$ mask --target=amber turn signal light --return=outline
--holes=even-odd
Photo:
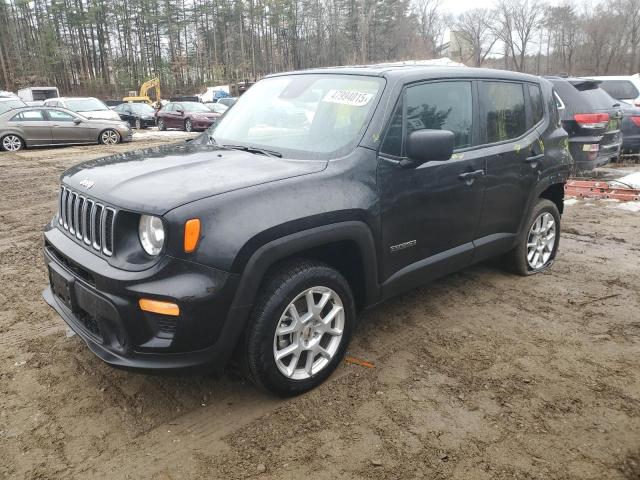
[[[180,312],[178,305],[170,302],[147,299],[139,299],[139,305],[141,310],[149,312],[154,313],[172,316],[179,316]]]
[[[190,253],[196,250],[199,241],[201,224],[199,219],[190,219],[185,223],[184,234],[184,249],[185,253]]]

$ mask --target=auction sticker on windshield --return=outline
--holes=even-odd
[[[374,94],[364,92],[330,89],[323,99],[324,102],[355,106],[365,106],[374,96]]]

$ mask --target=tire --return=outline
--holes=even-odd
[[[186,119],[184,123],[184,131],[188,132],[192,132],[193,131],[193,127],[192,122],[190,119]]]
[[[354,301],[350,286],[342,275],[334,269],[324,264],[308,260],[284,262],[267,276],[258,294],[242,344],[241,359],[246,376],[256,385],[280,396],[294,396],[316,387],[329,377],[343,358],[355,327],[356,318]],[[309,291],[316,309],[315,314],[307,309],[309,302]],[[276,361],[276,351],[284,356]],[[323,308],[319,306],[326,297],[326,302]],[[295,311],[299,321],[295,321]],[[321,318],[329,322],[323,324]],[[288,350],[293,353],[284,355]]]
[[[164,120],[163,119],[159,119],[157,123],[158,130],[161,131],[166,131],[166,124]]]
[[[523,276],[539,273],[551,267],[556,257],[560,239],[560,215],[556,204],[546,199],[538,199],[538,200],[528,217],[525,227],[519,237],[516,247],[504,257],[507,268],[511,271]],[[536,228],[540,233],[534,233]],[[548,237],[553,232],[553,238]],[[548,223],[553,219],[553,224]]]
[[[135,126],[134,128],[138,130],[142,129],[142,123],[140,119],[141,118],[136,118],[135,121]]]
[[[107,145],[113,145],[117,144],[121,142],[121,137],[119,133],[115,130],[111,129],[107,129],[102,131],[99,137],[99,143]]]
[[[25,148],[25,144],[21,137],[17,135],[13,134],[4,135],[0,141],[0,148],[4,151],[14,152],[21,150]]]

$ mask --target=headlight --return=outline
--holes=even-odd
[[[139,238],[142,246],[147,253],[152,256],[157,256],[162,249],[164,242],[165,234],[162,221],[159,217],[147,215],[141,215],[139,223]]]

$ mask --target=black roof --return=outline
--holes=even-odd
[[[380,64],[373,65],[350,66],[319,68],[278,73],[269,76],[276,76],[298,74],[340,74],[373,76],[391,79],[401,79],[407,81],[419,80],[425,78],[490,78],[536,82],[540,82],[540,77],[522,73],[503,70],[465,67],[447,66]]]

